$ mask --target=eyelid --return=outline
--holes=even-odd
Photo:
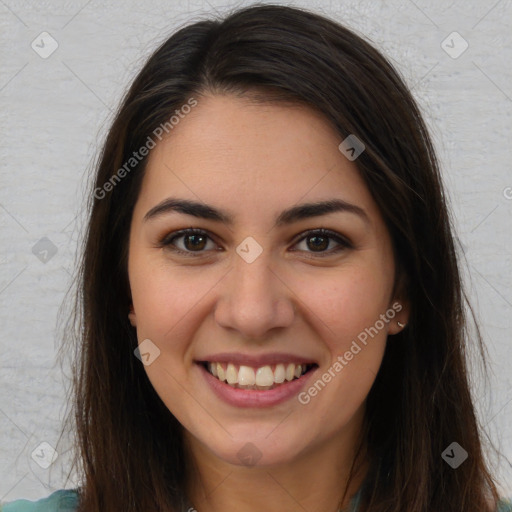
[[[349,245],[351,246],[352,244],[348,239],[348,238],[337,232],[326,228],[315,228],[311,229],[308,229],[300,233],[294,237],[293,242],[295,244],[300,241],[301,241],[309,235],[310,236],[318,234],[322,236],[328,237],[337,241],[342,244]]]

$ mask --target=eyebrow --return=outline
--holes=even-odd
[[[360,217],[365,223],[370,224],[370,220],[366,212],[360,207],[340,199],[331,199],[329,200],[302,204],[294,206],[281,212],[276,219],[276,226],[288,225],[303,219],[311,218],[338,212],[344,212],[354,214]],[[185,199],[171,198],[167,198],[149,210],[142,220],[147,221],[171,212],[176,212],[196,217],[225,223],[230,226],[234,224],[234,219],[233,215],[223,210],[218,209],[204,203]]]

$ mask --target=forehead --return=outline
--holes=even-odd
[[[324,200],[335,197],[356,202],[371,213],[378,215],[376,207],[354,163],[348,160],[338,149],[342,138],[322,115],[311,109],[301,105],[254,103],[250,99],[224,95],[224,96],[199,96],[197,106],[181,118],[166,137],[151,150],[141,192],[141,199],[150,206],[170,195],[181,195],[241,212],[259,212],[271,205],[275,210],[289,203]]]

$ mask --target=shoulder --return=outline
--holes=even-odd
[[[512,512],[512,501],[507,499],[501,499],[499,503],[498,502],[498,507],[496,512]]]
[[[47,497],[36,501],[32,501],[21,499],[0,505],[0,512],[74,512],[78,505],[78,494],[76,490],[63,490],[57,490]]]

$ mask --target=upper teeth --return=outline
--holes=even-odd
[[[282,383],[286,380],[290,381],[301,376],[306,370],[308,366],[304,365],[291,363],[287,364],[278,364],[273,367],[268,365],[256,368],[242,365],[238,366],[232,363],[223,364],[216,362],[208,362],[208,368],[209,372],[220,380],[232,385],[237,384],[240,386],[269,386]]]

